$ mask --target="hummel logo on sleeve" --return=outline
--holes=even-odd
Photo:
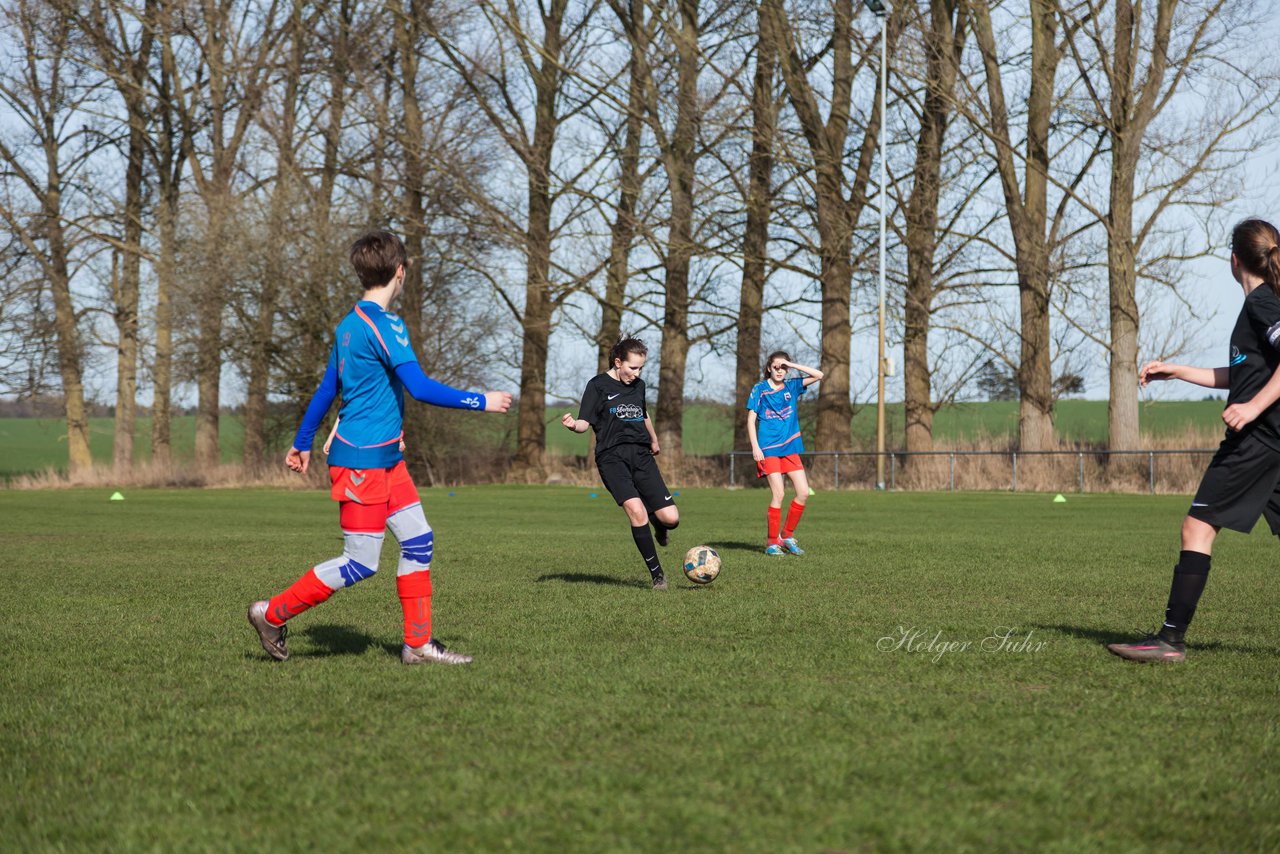
[[[1266,336],[1273,348],[1280,348],[1280,322],[1278,322],[1267,329]]]
[[[397,333],[403,333],[404,329],[403,325],[391,324],[391,329]]]
[[[408,346],[408,341],[407,336],[403,338],[399,336],[396,336],[395,339],[401,346]]]

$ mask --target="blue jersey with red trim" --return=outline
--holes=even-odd
[[[399,444],[403,434],[404,390],[394,368],[401,364],[418,360],[410,344],[406,323],[397,315],[386,311],[376,302],[361,300],[337,327],[329,368],[336,372],[342,400],[339,429],[332,444],[328,458],[329,465],[353,468],[384,468],[393,466],[402,459]]]
[[[785,380],[781,387],[774,388],[768,380],[762,380],[753,387],[746,408],[757,415],[756,431],[758,444],[766,457],[779,457],[805,452],[800,432],[797,404],[800,398],[806,391],[802,377]]]

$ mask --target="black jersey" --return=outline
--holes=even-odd
[[[1280,299],[1270,285],[1263,283],[1247,295],[1230,339],[1229,386],[1227,405],[1247,402],[1260,392],[1280,364]],[[1274,449],[1280,450],[1280,405],[1273,404],[1239,434],[1228,430],[1228,439],[1255,432],[1258,439]]]
[[[591,425],[596,435],[596,457],[611,449],[622,445],[635,444],[650,446],[651,438],[644,422],[647,415],[644,382],[638,378],[628,386],[606,373],[602,373],[589,380],[583,395],[578,417]]]

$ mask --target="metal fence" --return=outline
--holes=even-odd
[[[841,486],[841,459],[850,458],[856,461],[874,461],[877,456],[887,457],[887,489],[898,489],[900,463],[905,465],[913,458],[946,458],[948,462],[947,490],[955,492],[957,481],[957,460],[972,457],[1008,459],[1010,464],[1009,489],[1016,493],[1019,489],[1019,459],[1026,467],[1029,460],[1041,458],[1075,459],[1075,482],[1071,485],[1059,484],[1058,491],[1074,489],[1082,493],[1086,491],[1086,462],[1094,468],[1110,464],[1111,458],[1132,458],[1139,465],[1145,460],[1147,492],[1156,493],[1158,461],[1167,458],[1207,457],[1217,452],[1215,447],[1189,449],[1008,451],[984,450],[949,450],[916,452],[887,451],[882,454],[874,451],[817,451],[803,453],[800,457],[816,459],[830,458],[833,462],[834,489]],[[744,479],[754,480],[755,468],[750,451],[729,451],[729,486],[738,486],[737,458],[745,458]],[[858,481],[866,483],[865,477],[857,477]]]

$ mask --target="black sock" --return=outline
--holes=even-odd
[[[1211,555],[1185,550],[1180,552],[1179,562],[1174,571],[1164,624],[1158,635],[1168,642],[1182,642],[1193,617],[1207,581],[1211,563]]]
[[[662,569],[658,558],[656,546],[649,528],[648,524],[637,526],[632,526],[631,529],[634,541],[652,577],[655,578],[662,574]]]

